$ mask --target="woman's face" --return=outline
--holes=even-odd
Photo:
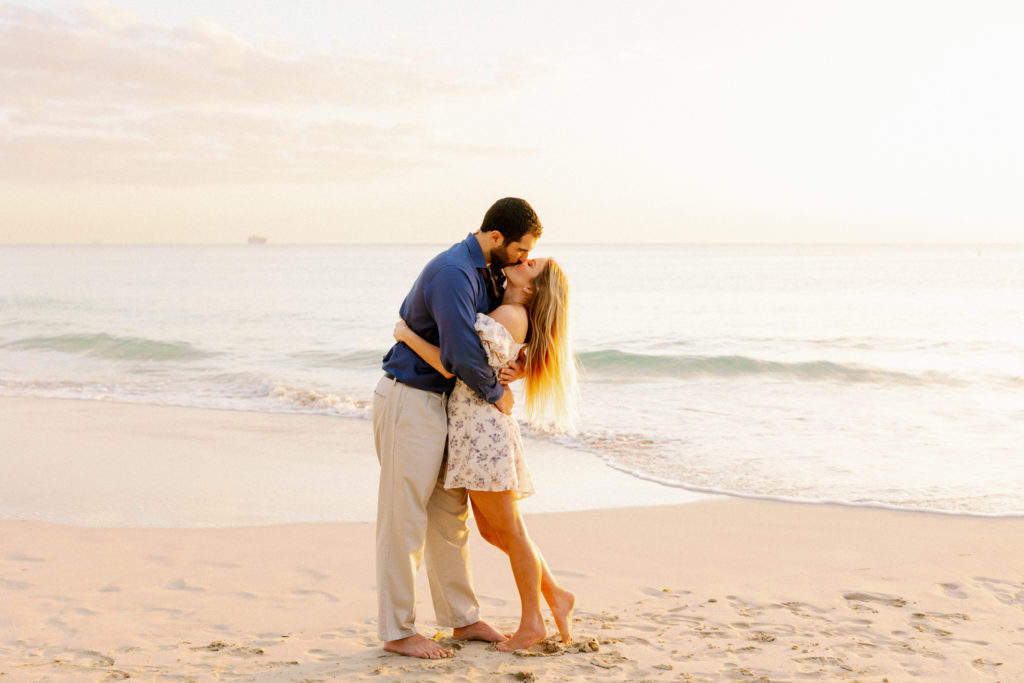
[[[528,259],[519,264],[504,268],[503,271],[507,279],[507,287],[524,287],[530,285],[534,278],[541,273],[547,264],[548,258],[537,258],[535,259]]]

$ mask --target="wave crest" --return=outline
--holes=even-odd
[[[720,356],[688,355],[654,355],[630,353],[612,349],[579,353],[578,359],[588,375],[667,377],[677,378],[757,376],[762,375],[781,375],[803,380],[827,380],[845,382],[863,382],[917,384],[939,381],[952,384],[953,379],[934,373],[916,375],[902,372],[822,360],[795,362],[774,361],[736,355]]]
[[[99,356],[104,358],[136,360],[197,360],[215,355],[202,350],[186,342],[177,342],[159,341],[142,338],[117,336],[104,333],[94,334],[70,334],[51,336],[37,336],[14,341],[4,345],[6,349],[29,351],[55,351],[72,354]]]
[[[320,413],[325,414],[336,414],[344,417],[369,418],[372,413],[372,404],[367,401],[360,401],[350,396],[342,397],[332,393],[324,393],[310,389],[289,387],[276,384],[269,396],[291,411]]]

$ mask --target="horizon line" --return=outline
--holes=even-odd
[[[941,242],[729,242],[679,242],[555,242],[545,243],[545,247],[652,247],[665,246],[696,247],[703,246],[726,247],[767,247],[790,246],[838,247],[843,246],[1004,246],[1024,246],[1024,241],[1010,242],[957,241]],[[52,246],[105,247],[229,247],[233,246],[253,248],[307,246],[354,246],[377,247],[443,246],[454,243],[445,241],[415,242],[271,242],[256,244],[240,242],[121,242],[92,241],[88,242],[0,242],[0,247],[47,247]]]

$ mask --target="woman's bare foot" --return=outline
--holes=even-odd
[[[521,623],[519,629],[507,640],[494,644],[499,651],[510,653],[522,649],[526,649],[544,640],[547,635],[542,619],[537,623],[531,623],[529,624]]]
[[[384,650],[402,655],[427,659],[437,659],[451,657],[454,652],[442,647],[435,642],[419,634],[415,634],[406,638],[384,642]]]
[[[562,640],[566,644],[571,643],[572,639],[572,617],[575,601],[575,595],[568,591],[560,589],[553,594],[553,599],[549,605]]]
[[[453,638],[460,640],[477,640],[496,643],[506,640],[508,636],[501,634],[485,622],[481,620],[466,626],[453,629]]]

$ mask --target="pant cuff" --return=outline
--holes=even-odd
[[[418,632],[414,630],[402,630],[391,633],[387,633],[379,629],[378,634],[379,639],[383,642],[388,642],[403,639],[414,635]]]
[[[480,620],[480,614],[478,609],[475,609],[461,617],[452,619],[452,623],[448,624],[438,624],[444,628],[459,628],[471,625]]]

